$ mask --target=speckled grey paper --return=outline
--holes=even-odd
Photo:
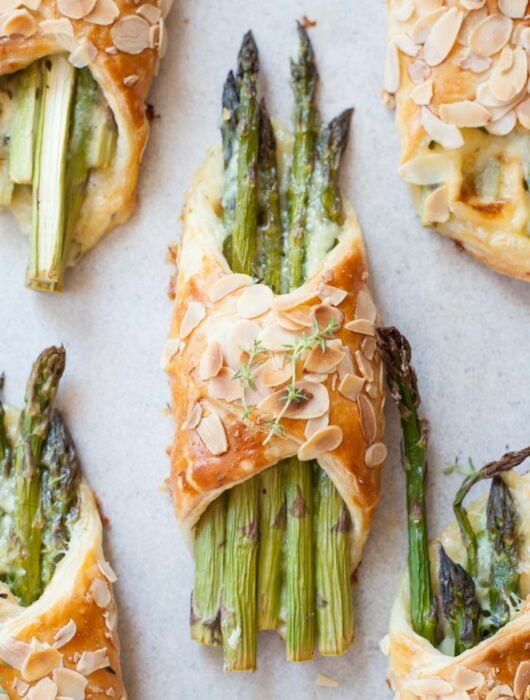
[[[433,532],[450,519],[450,501],[460,477],[441,474],[444,463],[471,455],[478,464],[529,442],[530,286],[498,276],[456,249],[453,243],[421,228],[410,206],[408,193],[396,174],[398,151],[392,116],[379,100],[386,26],[384,0],[286,0],[266,3],[253,0],[178,0],[169,19],[170,46],[151,98],[160,119],[155,120],[141,178],[139,211],[133,219],[102,242],[67,279],[67,293],[57,297],[35,294],[22,287],[28,245],[7,215],[0,216],[0,368],[7,370],[7,399],[20,402],[29,365],[45,344],[64,342],[69,360],[59,400],[74,433],[87,475],[111,524],[106,532],[108,554],[117,571],[124,672],[131,700],[226,698],[348,698],[381,700],[392,697],[385,685],[386,662],[377,645],[385,633],[394,590],[406,557],[404,482],[399,463],[399,439],[394,411],[389,409],[386,439],[391,448],[384,474],[382,500],[359,573],[356,595],[357,641],[346,657],[296,665],[283,661],[283,645],[273,634],[260,636],[258,673],[228,677],[221,672],[221,653],[195,646],[188,639],[188,615],[193,566],[174,521],[169,498],[158,489],[169,469],[164,450],[171,437],[171,421],[161,412],[170,395],[158,361],[171,314],[166,292],[170,269],[163,263],[167,244],[180,234],[178,217],[186,189],[207,145],[217,138],[220,93],[225,74],[234,63],[242,33],[252,27],[259,45],[271,112],[289,118],[288,59],[296,50],[295,19],[305,15],[319,23],[312,33],[322,79],[321,106],[327,119],[350,104],[356,107],[352,142],[347,159],[344,189],[357,207],[369,255],[373,289],[385,322],[397,324],[412,342],[425,413],[431,422],[429,499]],[[340,685],[337,689],[316,688],[318,672],[334,677]]]

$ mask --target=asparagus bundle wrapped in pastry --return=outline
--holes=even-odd
[[[195,553],[196,569],[191,608],[191,636],[200,643],[223,646],[225,671],[254,670],[258,629],[276,630],[285,637],[287,659],[295,661],[312,660],[316,645],[322,655],[343,654],[352,643],[354,632],[351,578],[359,562],[379,493],[379,473],[387,452],[382,442],[382,369],[374,338],[377,312],[365,282],[368,276],[362,239],[352,206],[340,196],[339,171],[348,136],[351,109],[327,123],[321,120],[316,100],[318,76],[311,44],[305,29],[299,26],[299,55],[290,67],[294,99],[294,134],[270,118],[258,88],[258,52],[251,32],[243,38],[236,74],[229,72],[223,91],[222,148],[213,148],[194,180],[184,209],[172,325],[162,359],[170,378],[176,431],[171,455],[171,484],[178,520]]]
[[[49,291],[62,290],[65,266],[73,264],[109,230],[129,218],[135,203],[140,161],[149,135],[145,101],[166,43],[164,19],[172,0],[133,5],[122,0],[1,0],[0,9],[0,208],[11,208],[31,240],[26,283],[31,288]]]
[[[24,406],[21,411],[0,404],[0,682],[2,693],[12,699],[47,700],[62,698],[126,699],[121,674],[116,624],[117,614],[111,585],[117,579],[103,554],[101,521],[93,493],[83,478],[74,445],[61,415],[53,406],[65,362],[64,348],[52,347],[42,352],[35,362],[28,381]]]
[[[530,473],[520,476],[512,470],[530,456],[530,448],[507,454],[466,477],[454,500],[455,522],[440,534],[436,542],[429,545],[425,498],[427,423],[419,418],[419,396],[408,343],[394,327],[379,330],[390,390],[399,408],[403,432],[404,465],[406,469],[409,544],[408,573],[403,578],[392,610],[389,633],[382,646],[389,657],[389,681],[399,700],[439,697],[455,700],[491,700],[528,698],[530,694],[530,662],[527,655],[530,642],[530,609],[528,603],[530,572]],[[490,481],[489,494],[468,505],[463,502],[474,486],[485,479]]]

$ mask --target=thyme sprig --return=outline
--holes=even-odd
[[[249,406],[246,401],[245,393],[247,388],[254,390],[256,389],[252,371],[260,356],[269,352],[262,347],[261,340],[255,338],[250,349],[246,351],[248,358],[241,366],[233,378],[239,380],[241,389],[241,397],[242,405],[244,410],[243,415],[243,419],[247,421],[256,406]]]

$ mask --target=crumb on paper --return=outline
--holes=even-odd
[[[395,96],[387,91],[383,89],[381,89],[380,95],[383,105],[389,109],[395,108]]]
[[[311,28],[317,26],[317,21],[315,20],[311,20],[305,15],[303,15],[301,23],[302,27],[305,29]]]
[[[164,494],[169,493],[170,490],[169,485],[169,479],[167,478],[162,481],[159,487],[159,492]]]
[[[318,673],[316,679],[316,685],[320,687],[327,687],[331,688],[338,687],[338,682],[333,678],[323,674]]]

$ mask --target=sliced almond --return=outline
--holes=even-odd
[[[303,288],[290,293],[275,296],[271,305],[272,309],[275,311],[287,311],[310,301],[317,296],[317,291],[310,289],[305,291]]]
[[[251,286],[246,287],[240,295],[237,302],[237,313],[241,318],[250,319],[260,316],[267,312],[270,308],[274,294],[269,286],[262,284],[256,284]]]
[[[211,413],[210,415],[203,417],[197,428],[197,431],[202,441],[213,456],[217,456],[226,453],[228,449],[228,444],[225,429],[220,417],[217,413]]]
[[[112,602],[112,596],[110,588],[107,582],[100,578],[95,578],[90,587],[89,592],[97,606],[101,608],[105,608]]]
[[[355,358],[361,374],[368,382],[372,382],[374,377],[373,372],[371,365],[367,359],[364,355],[360,349],[355,352]]]
[[[350,373],[347,373],[342,379],[339,385],[339,392],[348,399],[356,402],[360,394],[365,383],[366,379]]]
[[[326,344],[324,348],[317,344],[309,353],[303,365],[305,371],[315,373],[328,373],[332,372],[343,358],[345,353],[339,349]]]
[[[223,365],[223,353],[221,345],[216,340],[207,345],[206,349],[202,355],[199,370],[199,376],[201,380],[207,380],[218,375]]]
[[[378,466],[383,463],[387,456],[387,448],[383,443],[379,442],[375,443],[368,448],[365,453],[365,462],[367,467],[373,467]]]
[[[212,286],[209,295],[212,302],[216,302],[229,294],[253,283],[253,279],[248,275],[240,273],[231,274],[225,275],[217,280]]]
[[[287,406],[287,402],[288,393],[287,389],[280,390],[268,396],[258,405],[258,410],[276,417],[281,414],[287,418],[302,420],[308,420],[314,418],[318,418],[329,410],[329,395],[327,389],[321,384],[315,384],[305,381],[301,381],[296,383],[296,387],[301,393],[301,397],[293,401]]]
[[[122,82],[126,87],[130,87],[134,85],[138,82],[139,78],[140,77],[136,74],[131,74],[124,77]]]
[[[450,211],[449,190],[447,186],[443,185],[430,192],[425,201],[424,206],[422,223],[426,224],[439,223],[443,223],[449,221]]]
[[[316,459],[323,453],[335,450],[343,442],[343,430],[339,427],[334,425],[328,426],[318,431],[302,444],[298,450],[298,458],[301,462]]]
[[[320,332],[324,332],[329,328],[333,329],[324,335],[330,336],[337,332],[344,320],[344,314],[337,307],[327,304],[320,304],[311,308],[312,317]]]
[[[425,43],[423,53],[423,57],[426,63],[431,66],[436,66],[443,62],[453,48],[463,20],[464,13],[453,7],[449,9],[435,21]]]
[[[401,33],[393,36],[392,41],[397,47],[400,52],[408,56],[413,58],[417,57],[421,49],[421,46],[414,42],[412,38],[407,34]]]
[[[36,681],[48,675],[59,663],[62,659],[62,655],[55,647],[46,647],[41,649],[33,649],[27,656],[21,668],[21,674],[24,680],[30,682]]]
[[[75,67],[79,69],[84,68],[94,61],[97,56],[98,52],[97,48],[89,41],[84,41],[75,48],[70,54],[68,58],[69,62]]]
[[[306,326],[295,321],[294,321],[284,312],[278,311],[280,312],[275,312],[275,318],[278,324],[283,328],[290,331],[299,331],[303,330]]]
[[[53,638],[54,642],[53,646],[58,649],[61,648],[71,641],[75,636],[77,631],[77,627],[75,622],[72,618],[66,624],[55,633]]]
[[[53,680],[57,686],[59,696],[76,700],[85,700],[85,692],[88,682],[86,678],[76,671],[66,668],[54,669],[53,676]]]
[[[445,0],[413,0],[418,15],[423,16],[431,13],[442,6]]]
[[[338,683],[336,679],[320,673],[318,673],[316,679],[316,685],[320,687],[324,687],[333,688],[338,687]]]
[[[345,328],[350,331],[356,333],[364,335],[375,336],[375,326],[373,321],[363,318],[359,318],[345,324]]]
[[[515,128],[516,122],[516,118],[515,111],[512,110],[502,117],[492,122],[486,126],[486,129],[490,134],[502,136],[509,134]]]
[[[84,651],[77,662],[76,669],[79,673],[85,676],[89,676],[96,671],[110,666],[110,661],[107,654],[107,648],[103,647],[94,651]]]
[[[369,361],[373,359],[375,352],[377,348],[377,343],[374,337],[366,337],[361,344],[361,348],[363,352]]]
[[[167,370],[171,363],[172,358],[179,352],[180,342],[181,342],[179,338],[171,338],[166,341],[163,349],[161,357],[160,364],[162,369]]]
[[[530,99],[529,97],[517,106],[516,111],[516,115],[519,122],[525,129],[530,129]]]
[[[0,641],[0,660],[16,669],[20,670],[26,658],[33,648],[28,644],[15,638],[10,636]]]
[[[431,78],[415,86],[410,92],[410,96],[413,101],[418,105],[427,105],[431,102],[433,95],[433,82]]]
[[[508,685],[504,684],[500,684],[492,688],[486,695],[485,700],[506,700],[506,698],[512,698],[514,697],[512,689]]]
[[[491,57],[481,57],[476,55],[469,51],[457,62],[461,68],[469,71],[475,74],[479,74],[489,70],[493,62]]]
[[[265,327],[258,336],[258,340],[260,340],[263,348],[276,352],[286,351],[286,346],[292,345],[296,339],[300,337],[300,333],[293,333],[282,328],[279,324],[274,323]]]
[[[327,305],[338,306],[342,303],[347,296],[347,292],[344,290],[324,283],[319,285],[318,290],[318,295],[321,299],[323,304]]]
[[[457,666],[452,675],[451,681],[455,689],[467,691],[478,687],[484,682],[485,678],[483,674],[467,668],[463,666]]]
[[[502,101],[508,101],[513,99],[522,91],[526,84],[528,77],[528,57],[526,51],[520,47],[516,47],[513,51],[507,47],[501,55],[501,57],[495,66],[488,82],[489,86],[493,96]],[[503,56],[508,56],[512,59],[511,61],[501,60]]]
[[[398,22],[404,23],[408,21],[412,16],[415,9],[413,3],[407,0],[399,6],[393,10],[392,15]]]
[[[501,14],[491,14],[486,17],[474,27],[469,36],[469,46],[475,55],[486,57],[494,54],[502,50],[509,40],[513,27],[513,23],[511,19]]]
[[[304,430],[304,434],[307,440],[313,436],[313,435],[327,426],[329,422],[329,412],[326,412],[321,416],[317,418],[307,420]]]
[[[105,578],[109,583],[115,583],[118,579],[117,575],[112,568],[109,562],[102,559],[99,559],[97,563],[99,569]]]
[[[469,38],[473,30],[484,18],[488,16],[488,9],[483,6],[475,10],[468,12],[464,18],[457,38],[457,42],[462,45],[467,47],[469,44]]]
[[[399,175],[406,183],[417,185],[430,185],[442,183],[450,179],[454,172],[454,164],[452,160],[448,155],[441,154],[431,154],[419,156],[403,163],[399,169]]]
[[[291,377],[292,368],[290,364],[287,364],[283,367],[278,367],[275,361],[271,358],[269,359],[263,364],[260,375],[262,384],[266,387],[275,387],[280,386],[288,381]]]
[[[430,138],[441,145],[448,150],[453,150],[459,148],[464,144],[464,140],[460,131],[456,126],[446,123],[437,117],[426,107],[421,107],[421,124]]]
[[[515,19],[522,18],[525,16],[528,0],[498,0],[499,9],[502,13],[508,17]]]
[[[103,26],[112,24],[116,20],[120,13],[119,7],[114,0],[97,0],[93,10],[84,18],[87,22]]]
[[[40,33],[45,35],[50,34],[57,34],[69,36],[74,36],[73,26],[70,20],[66,18],[61,18],[57,19],[42,20],[39,24],[39,29]]]
[[[424,44],[428,38],[436,21],[442,17],[446,12],[447,8],[438,6],[431,11],[421,16],[414,24],[411,30],[411,36],[417,44]]]
[[[195,301],[191,301],[188,305],[181,322],[180,330],[179,334],[181,339],[185,338],[199,325],[206,315],[206,311],[204,306],[201,302]]]
[[[420,696],[429,695],[447,695],[453,692],[453,688],[451,684],[443,679],[435,678],[423,678],[419,679],[411,680],[406,683],[406,689]]]
[[[46,677],[41,679],[33,686],[29,690],[25,698],[27,700],[56,700],[57,696],[57,686],[51,679]]]
[[[146,19],[151,25],[156,25],[161,18],[162,14],[160,8],[154,5],[146,4],[142,4],[135,12],[140,15]]]
[[[377,433],[377,427],[375,411],[372,403],[369,398],[362,394],[358,396],[357,402],[361,420],[361,426],[363,435],[366,441],[370,445],[374,440]]]
[[[38,26],[37,21],[34,16],[29,13],[26,9],[20,9],[18,10],[14,10],[6,14],[2,19],[0,26],[0,36],[20,35],[25,37],[29,37],[35,34]]]
[[[384,70],[384,75],[383,86],[386,91],[391,94],[395,94],[398,90],[400,86],[400,67],[399,56],[397,47],[394,43],[390,42],[387,47],[387,51]]]
[[[408,74],[412,82],[416,85],[426,82],[430,77],[432,73],[432,69],[422,60],[418,59],[418,60],[409,62],[407,69]]]
[[[370,322],[375,323],[377,315],[377,310],[370,293],[367,289],[360,289],[357,295],[355,310],[355,320],[361,319],[366,320]]]
[[[200,403],[196,402],[193,406],[185,421],[183,422],[182,427],[184,429],[192,429],[196,428],[200,421],[202,417],[203,413],[203,408]]]
[[[224,347],[225,351],[225,361],[231,368],[236,370],[240,368],[248,351],[252,348],[255,341],[259,338],[261,331],[261,327],[255,322],[248,320],[240,320],[231,325],[226,337],[224,339],[226,343]],[[222,344],[220,338],[219,342]]]
[[[304,380],[309,382],[312,383],[321,383],[327,380],[328,376],[327,374],[321,373],[316,374],[314,373],[304,373]]]
[[[301,327],[307,328],[311,328],[313,325],[313,319],[310,312],[300,309],[291,309],[286,311],[282,312],[285,317],[289,318],[292,322],[297,324]]]
[[[139,54],[149,47],[150,33],[150,25],[146,20],[137,15],[128,15],[119,19],[113,26],[111,30],[111,36],[114,44],[117,49],[125,53],[134,55]]]
[[[513,687],[516,700],[522,700],[526,695],[527,688],[530,686],[530,660],[524,660],[519,665],[515,674],[514,681],[514,687]]]
[[[93,10],[97,0],[58,0],[58,9],[60,13],[66,17],[73,19],[81,19],[88,15]]]
[[[228,402],[233,402],[241,397],[241,385],[238,379],[235,378],[235,373],[230,367],[223,367],[218,374],[209,380],[208,391],[210,397],[214,399],[224,400]]]
[[[491,121],[491,115],[488,109],[479,103],[474,101],[466,100],[442,104],[439,108],[439,114],[441,119],[462,128],[471,128],[484,126]]]
[[[354,374],[353,360],[350,349],[348,347],[344,347],[345,355],[341,362],[338,364],[337,370],[339,381],[342,381],[344,377],[348,374]]]
[[[461,0],[461,3],[466,9],[471,10],[477,10],[484,7],[486,3],[486,0]]]

